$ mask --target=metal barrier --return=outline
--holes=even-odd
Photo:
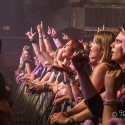
[[[44,92],[39,95],[34,95],[30,93],[28,93],[24,94],[24,86],[23,84],[11,83],[10,80],[6,80],[7,85],[9,86],[12,92],[12,96],[14,101],[14,103],[11,109],[13,125],[49,125],[50,120],[49,117],[49,116],[53,114],[57,109],[56,107],[52,105],[54,100],[55,96],[54,94],[48,92]],[[67,109],[67,102],[65,101],[62,105],[60,109],[57,110],[59,111],[66,111]]]

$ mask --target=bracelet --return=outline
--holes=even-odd
[[[63,82],[65,85],[70,83],[70,80],[66,79],[64,79]]]
[[[78,84],[78,82],[73,82],[75,83],[70,83],[70,85],[71,87],[79,85]]]
[[[68,72],[68,74],[72,74],[76,71],[74,70],[70,72]]]
[[[73,118],[74,122],[77,122],[78,120],[76,116],[77,115],[73,115]]]
[[[77,115],[72,115],[74,116],[69,117],[69,123],[75,122],[75,124],[78,120],[76,116]]]
[[[75,71],[75,70],[71,72],[68,72],[68,77],[71,78],[75,78],[75,72],[74,74]]]
[[[67,78],[68,77],[71,78],[75,78],[76,75],[73,73],[72,74],[68,74]]]
[[[69,117],[69,118],[68,122],[71,123],[75,122],[74,121],[73,116]]]
[[[40,38],[38,39],[42,39],[44,38]]]
[[[102,104],[107,105],[114,105],[112,104],[117,103],[117,100],[104,100],[106,101]]]
[[[57,39],[58,37],[57,36],[53,36],[52,38]]]
[[[43,90],[46,91],[52,91],[52,86],[51,86],[46,83],[47,84],[44,84]]]
[[[56,37],[58,36],[54,37],[56,39],[59,37]]]
[[[31,44],[32,43],[36,43],[36,41],[33,37],[33,39],[30,39]]]

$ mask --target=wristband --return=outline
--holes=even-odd
[[[76,82],[72,83],[70,83],[71,88],[73,86],[77,86],[79,84]]]
[[[64,79],[63,82],[65,85],[70,83],[70,80],[66,79]]]
[[[33,39],[30,39],[31,44],[32,43],[36,43],[36,41],[33,37]]]
[[[77,115],[73,115],[73,118],[74,122],[77,122],[78,120],[76,116]]]
[[[75,70],[72,71],[67,73],[68,75],[68,77],[73,78],[75,77],[75,72],[74,74]]]
[[[114,105],[114,103],[117,103],[117,100],[104,100],[106,101],[102,104],[107,105]]]
[[[58,37],[57,36],[53,36],[52,38],[57,39]]]
[[[69,117],[69,123],[73,123],[74,122],[75,124],[78,120],[76,116],[77,115],[72,115],[74,116]]]
[[[52,86],[51,86],[46,83],[45,85],[44,83],[44,88],[43,86],[44,91],[52,91]]]

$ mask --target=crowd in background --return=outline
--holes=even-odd
[[[71,124],[80,123],[83,125],[96,125],[100,123],[104,125],[124,125],[125,121],[123,120],[124,116],[125,106],[125,58],[125,24],[119,28],[117,34],[109,31],[105,31],[105,29],[99,29],[94,36],[93,41],[89,42],[78,40],[73,38],[69,38],[68,35],[63,33],[63,40],[67,40],[67,43],[65,44],[60,40],[55,29],[48,27],[48,33],[45,32],[43,26],[43,22],[37,26],[39,40],[37,42],[36,35],[37,33],[32,31],[32,28],[26,33],[32,45],[32,48],[26,45],[23,47],[18,68],[15,72],[14,78],[18,84],[22,84],[25,86],[24,95],[28,92],[35,94],[40,94],[43,92],[55,93],[55,97],[52,105],[59,107],[64,101],[69,100],[75,102],[75,106],[65,112],[57,112],[50,116],[50,124],[53,125],[56,123],[61,124]],[[52,37],[53,40],[57,49],[54,50],[50,41],[49,37]],[[114,120],[113,116],[114,112],[117,114]],[[122,118],[119,111],[122,111]]]

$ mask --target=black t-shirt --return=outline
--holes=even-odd
[[[28,63],[30,65],[31,71],[33,71],[35,67],[35,65],[33,61],[31,60],[27,60],[23,62],[25,63],[24,64]]]
[[[4,78],[1,72],[0,73],[0,98],[6,98],[6,88],[5,90],[6,83]]]

